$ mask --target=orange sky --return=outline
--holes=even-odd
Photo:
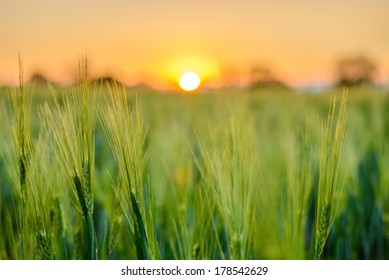
[[[39,71],[58,81],[65,82],[70,81],[76,68],[78,55],[87,52],[92,75],[112,74],[119,75],[129,84],[144,82],[160,88],[165,88],[175,82],[183,71],[197,71],[207,86],[218,86],[229,82],[230,76],[237,85],[245,83],[250,67],[260,64],[270,66],[278,77],[293,85],[301,85],[311,83],[323,83],[331,81],[336,60],[347,55],[366,54],[376,61],[379,66],[380,81],[389,82],[389,0],[344,0],[340,1],[284,0],[267,1],[263,0],[199,0],[195,1],[175,0],[69,0],[65,1],[51,0],[13,0],[0,3],[0,83],[13,83],[17,81],[18,65],[17,60],[19,50],[23,58],[26,78],[34,71]]]

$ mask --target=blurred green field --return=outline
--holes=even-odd
[[[193,95],[160,93],[145,89],[108,89],[104,87],[55,88],[37,85],[25,86],[22,105],[18,89],[0,88],[0,237],[0,259],[385,259],[389,259],[389,94],[369,88],[352,88],[347,91],[347,108],[341,106],[342,90],[319,94],[303,94],[285,90],[224,90]],[[331,97],[336,98],[336,104],[332,106]]]

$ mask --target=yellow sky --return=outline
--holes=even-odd
[[[200,0],[196,1],[174,0],[69,0],[65,1],[51,0],[13,0],[0,3],[0,83],[11,83],[17,80],[18,66],[17,59],[19,50],[23,58],[26,77],[37,70],[47,74],[51,78],[64,82],[69,81],[76,66],[78,55],[87,52],[92,75],[113,74],[121,76],[128,83],[145,82],[160,88],[165,88],[176,82],[180,74],[185,71],[197,71],[208,86],[219,86],[232,78],[237,83],[245,83],[250,67],[259,64],[269,66],[282,79],[293,85],[328,82],[332,80],[335,61],[340,57],[357,54],[366,54],[375,60],[379,66],[381,81],[389,81],[389,0],[344,0],[340,1],[284,0],[267,1],[263,0]]]

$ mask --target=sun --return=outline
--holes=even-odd
[[[198,88],[200,84],[201,81],[199,76],[197,73],[193,72],[185,72],[185,73],[181,75],[179,82],[180,87],[184,90],[187,91],[192,91]]]

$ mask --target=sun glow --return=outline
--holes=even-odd
[[[217,85],[219,77],[219,67],[214,57],[210,55],[204,54],[175,54],[174,56],[168,57],[164,60],[159,69],[153,68],[158,70],[155,75],[168,82],[170,89],[175,89],[173,90],[181,89],[181,91],[188,91],[183,88],[181,84],[181,78],[185,73],[190,72],[195,73],[200,81],[198,87],[205,88],[209,88]]]
[[[194,72],[187,72],[182,75],[181,76],[179,82],[181,88],[186,91],[192,91],[198,88],[200,84],[200,78],[198,74]]]

